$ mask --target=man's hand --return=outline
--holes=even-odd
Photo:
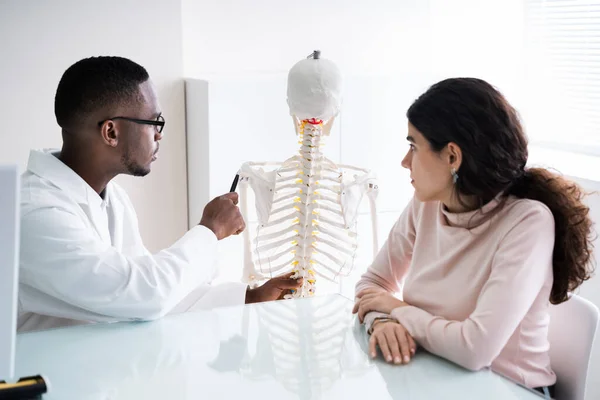
[[[377,322],[377,319],[374,323],[372,332],[369,343],[369,351],[372,358],[377,356],[376,347],[379,347],[385,360],[390,363],[399,364],[407,364],[416,351],[416,344],[411,336],[402,325],[395,321]]]
[[[303,282],[303,278],[295,279],[290,278],[295,273],[293,272],[281,276],[273,278],[268,281],[261,286],[254,289],[248,289],[246,296],[246,304],[284,299],[283,298],[286,294],[290,294],[292,290],[296,290],[302,286]]]
[[[219,241],[234,234],[240,234],[246,227],[244,220],[237,206],[238,200],[238,193],[232,192],[216,198],[209,202],[204,209],[203,215],[200,224],[211,230],[216,236]]]
[[[357,299],[352,313],[357,313],[360,322],[362,323],[366,314],[372,311],[379,312],[386,314],[391,314],[392,310],[399,307],[407,306],[408,304],[398,299],[388,292],[380,289],[365,289],[357,294]]]

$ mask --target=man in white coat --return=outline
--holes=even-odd
[[[94,57],[79,61],[65,71],[58,86],[55,99],[55,116],[62,130],[63,145],[61,150],[32,151],[22,181],[21,206],[21,243],[18,330],[25,331],[85,323],[157,319],[169,313],[278,299],[303,283],[287,276],[272,279],[259,288],[251,289],[241,282],[214,286],[210,284],[216,272],[217,241],[245,230],[245,224],[237,206],[237,194],[231,193],[216,198],[206,206],[200,223],[167,249],[151,254],[142,244],[136,213],[125,191],[112,181],[119,173],[145,177],[156,159],[165,122],[162,116],[155,89],[145,69],[132,61],[119,57]]]

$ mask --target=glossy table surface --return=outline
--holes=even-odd
[[[410,364],[402,366],[387,365],[381,358],[372,361],[367,354],[368,337],[351,312],[353,302],[339,295],[306,299],[274,302],[174,315],[152,322],[90,325],[23,334],[17,336],[16,369],[17,376],[41,374],[49,379],[52,389],[43,399],[237,399],[468,399],[539,399],[543,397],[487,370],[474,373],[420,350]]]

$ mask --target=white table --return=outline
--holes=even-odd
[[[475,374],[425,352],[419,352],[407,367],[388,365],[380,359],[373,361],[367,355],[367,335],[351,314],[352,302],[341,296],[328,296],[292,301],[281,301],[170,316],[156,322],[91,325],[17,335],[16,376],[42,374],[50,380],[52,391],[43,399],[145,399],[362,399],[541,399],[539,395],[486,370]]]

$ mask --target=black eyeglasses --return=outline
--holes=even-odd
[[[165,120],[163,116],[159,115],[156,120],[150,120],[138,119],[120,116],[115,117],[104,120],[99,122],[97,126],[101,126],[105,122],[109,120],[115,120],[119,119],[133,122],[139,124],[152,125],[156,126],[158,133],[162,133],[165,124]]]

